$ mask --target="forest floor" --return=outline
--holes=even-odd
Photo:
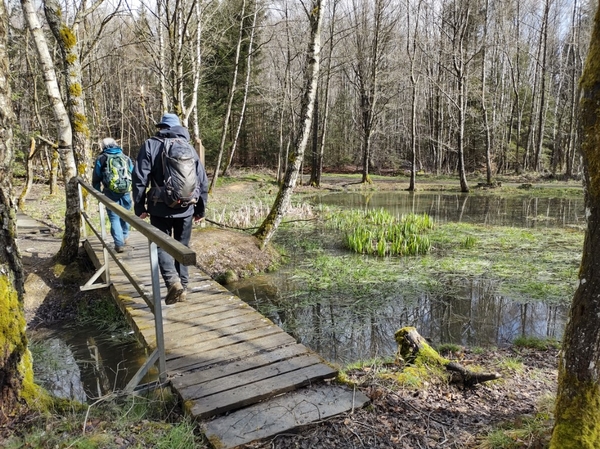
[[[551,412],[556,386],[558,349],[554,345],[531,347],[520,347],[481,349],[457,348],[447,357],[459,360],[464,365],[484,371],[501,373],[502,379],[468,388],[446,382],[430,381],[419,387],[401,387],[393,379],[403,368],[394,362],[370,363],[347,371],[347,378],[372,400],[370,405],[342,416],[309,426],[298,433],[278,436],[271,440],[249,444],[247,448],[311,448],[541,448],[546,447],[552,424]],[[19,236],[19,246],[23,259],[26,278],[25,311],[29,329],[42,328],[62,320],[71,319],[77,311],[77,303],[88,297],[82,295],[69,273],[80,269],[57,268],[52,259],[60,247],[60,239],[51,232],[47,235]],[[214,277],[228,268],[240,275],[247,275],[250,264],[258,271],[265,269],[277,259],[273,252],[267,256],[259,249],[251,235],[237,231],[220,229],[209,225],[200,231],[208,234],[214,246],[213,250],[199,251],[198,265]],[[54,201],[48,201],[43,186],[37,186],[28,198],[28,210],[39,219],[49,224],[55,220]],[[223,188],[219,188],[211,200],[218,204],[234,191],[251,192],[255,187],[251,181],[242,183],[230,182]],[[340,177],[328,181],[324,188],[332,190],[346,189],[356,182]],[[376,182],[381,189],[406,188],[405,183]],[[455,182],[440,182],[437,189],[457,188]],[[550,185],[554,187],[573,187],[581,184],[570,182]],[[116,443],[107,447],[151,447]],[[0,435],[6,436],[18,427],[8,426]],[[434,183],[421,184],[423,189],[434,190]],[[114,441],[127,441],[126,436],[115,434]],[[528,179],[518,179],[513,184],[528,183]],[[308,191],[310,187],[298,187],[298,191]],[[79,260],[78,266],[85,265],[85,260]]]

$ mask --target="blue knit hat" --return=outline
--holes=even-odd
[[[155,125],[156,127],[160,127],[169,128],[175,126],[181,126],[180,120],[179,119],[177,115],[172,113],[165,113],[162,118],[160,122]]]

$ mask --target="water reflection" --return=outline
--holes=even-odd
[[[494,280],[477,277],[466,279],[462,277],[438,279],[438,287],[415,292],[410,285],[395,284],[393,289],[388,288],[370,292],[367,299],[343,293],[337,296],[330,293],[313,297],[294,277],[293,268],[245,280],[231,286],[231,290],[297,339],[332,362],[346,363],[378,356],[392,356],[396,348],[393,336],[396,330],[404,326],[413,326],[435,343],[454,343],[472,346],[502,346],[521,336],[562,338],[568,307],[535,302],[517,302],[498,293],[500,285]],[[353,193],[331,194],[314,198],[315,203],[354,208],[384,208],[395,214],[427,213],[438,222],[452,222],[459,221],[518,227],[584,227],[583,198],[554,198],[479,196],[454,193],[429,193],[385,192],[366,195]],[[290,265],[300,264],[305,254],[292,254]]]
[[[410,213],[426,213],[438,222],[463,222],[505,226],[530,227],[561,227],[585,224],[583,197],[579,198],[541,198],[530,196],[515,196],[505,197],[493,195],[480,195],[456,193],[404,192],[379,192],[370,194],[352,193],[334,193],[314,197],[312,201],[316,204],[330,205],[358,209],[376,209],[383,208],[394,214],[400,215]]]
[[[284,301],[280,297],[289,297],[289,293],[273,285],[284,276],[279,275],[270,280],[268,276],[238,283],[232,291],[262,312],[298,340],[319,353],[329,361],[346,363],[378,356],[393,356],[396,347],[393,337],[395,331],[404,326],[413,326],[435,343],[454,343],[472,346],[492,346],[508,344],[517,336],[529,336],[561,338],[567,311],[567,307],[537,303],[517,303],[494,293],[497,287],[493,281],[484,279],[455,279],[446,284],[448,293],[422,293],[416,296],[398,294],[385,298],[372,297],[370,301],[360,301],[350,302],[343,298],[318,300],[306,306],[297,306],[301,303],[311,302],[309,298],[296,297],[294,301]]]
[[[72,398],[83,401],[87,398],[92,400],[111,392],[123,389],[144,362],[147,356],[144,348],[130,336],[117,333],[111,334],[93,327],[67,327],[49,329],[40,335],[34,332],[29,336],[32,341],[43,339],[48,344],[52,344],[52,356],[60,361],[52,364],[51,379],[46,372],[36,372],[36,377],[48,388],[53,392],[61,388],[66,388],[61,384],[65,384]],[[74,369],[72,364],[66,364],[61,361],[68,358],[72,359],[77,365]],[[148,382],[156,377],[156,373],[152,373],[142,382]],[[72,385],[78,385],[76,391]],[[65,375],[67,369],[69,376]]]

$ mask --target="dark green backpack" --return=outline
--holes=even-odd
[[[115,193],[125,193],[131,191],[132,180],[131,173],[129,169],[129,158],[122,153],[118,153],[116,154],[107,154],[106,162],[104,166],[103,177],[103,183],[106,188]]]

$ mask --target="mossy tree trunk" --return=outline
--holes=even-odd
[[[73,152],[76,163],[76,174],[90,183],[94,160],[91,150],[90,133],[84,99],[82,68],[80,59],[81,47],[78,36],[80,25],[88,13],[87,9],[79,9],[76,13],[71,25],[65,21],[68,15],[62,8],[56,0],[47,0],[43,3],[46,18],[60,49],[67,88],[67,109],[73,133]],[[76,257],[79,246],[81,218],[77,184],[74,179],[69,179],[66,185],[66,197],[65,232],[58,256],[60,260],[71,261]],[[89,12],[95,10],[95,4],[91,5]]]
[[[24,402],[23,398],[28,386],[33,386],[33,375],[30,357],[27,347],[23,306],[23,288],[24,282],[22,261],[16,243],[16,210],[12,202],[11,166],[14,160],[14,153],[12,147],[12,123],[14,119],[12,107],[9,81],[10,74],[7,50],[7,38],[8,20],[4,2],[0,2],[0,427],[4,424],[9,417],[15,414]]]
[[[312,0],[307,11],[309,16],[311,32],[307,57],[305,84],[301,106],[300,130],[296,135],[293,152],[288,163],[283,182],[270,212],[254,235],[260,240],[262,249],[266,246],[275,233],[289,207],[292,193],[296,183],[306,148],[312,124],[320,66],[321,36],[321,29],[323,16],[322,5],[322,0]]]
[[[53,62],[44,33],[35,9],[31,0],[20,0],[28,27],[31,32],[42,69],[50,105],[51,105],[56,119],[58,131],[58,152],[66,189],[66,205],[65,230],[61,248],[58,257],[62,261],[72,261],[77,254],[78,250],[80,230],[79,200],[77,195],[72,194],[78,190],[73,188],[77,174],[77,170],[73,150],[73,134],[68,114],[60,92]]]
[[[600,447],[600,362],[600,325],[598,319],[600,314],[600,111],[597,107],[600,102],[600,7],[596,14],[589,52],[581,82],[582,95],[580,104],[583,136],[582,151],[584,170],[584,182],[585,202],[587,221],[582,260],[579,273],[579,284],[573,299],[563,340],[562,356],[559,362],[559,374],[555,413],[555,422],[550,447],[554,449],[590,449]]]

